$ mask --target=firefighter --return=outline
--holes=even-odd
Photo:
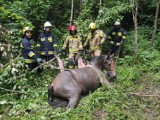
[[[23,35],[21,43],[22,53],[23,56],[25,60],[25,62],[30,70],[31,70],[38,66],[39,63],[43,61],[43,59],[38,57],[37,56],[34,52],[33,50],[33,46],[32,33],[32,29],[29,27],[24,27],[23,31]]]
[[[77,34],[77,30],[76,26],[72,25],[69,27],[69,31],[70,35],[68,36],[67,36],[66,40],[63,45],[61,52],[65,52],[66,47],[69,46],[69,54],[68,63],[68,67],[72,69],[75,66],[76,69],[78,65],[78,60],[77,56],[78,52],[82,52],[83,48],[80,36],[78,35]]]
[[[96,24],[92,22],[92,24],[91,22],[89,26],[90,32],[84,44],[84,48],[85,47],[89,44],[90,49],[89,54],[90,52],[90,57],[100,56],[102,51],[101,50],[102,45],[104,42],[106,38],[106,37],[105,33],[101,30],[97,29]]]
[[[114,23],[114,27],[112,31],[111,29],[111,32],[110,32],[107,40],[109,44],[109,48],[108,53],[109,55],[114,54],[114,57],[117,58],[119,54],[120,50],[122,44],[126,38],[124,29],[122,28],[120,23],[121,22],[117,21]]]
[[[51,27],[52,27],[51,23],[47,21],[47,22],[44,23],[44,31],[39,35],[38,40],[37,46],[38,50],[38,51],[42,57],[44,59],[46,60],[44,61],[48,61],[54,58],[54,54],[56,54],[57,46],[57,41],[53,34],[51,32]]]

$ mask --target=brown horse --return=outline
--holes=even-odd
[[[69,101],[67,108],[75,108],[77,105],[79,101],[81,94],[86,94],[90,92],[88,91],[93,91],[100,87],[103,84],[108,85],[106,86],[111,87],[110,83],[109,83],[105,77],[104,73],[102,71],[103,69],[107,69],[110,66],[112,59],[111,57],[103,55],[101,55],[101,56],[93,58],[90,62],[90,65],[86,65],[85,67],[71,70],[67,70],[59,73],[51,84],[48,89],[48,101],[50,105],[55,106],[56,103],[54,103],[53,98],[57,96],[60,97],[70,100]]]

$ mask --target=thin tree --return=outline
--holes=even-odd
[[[155,15],[154,24],[154,29],[152,33],[152,36],[150,42],[150,50],[152,48],[155,36],[155,34],[157,30],[158,16],[159,12],[160,0],[158,0],[156,11]]]
[[[135,40],[134,45],[134,49],[135,61],[137,59],[138,53],[138,24],[137,20],[138,12],[138,2],[137,1],[133,1],[134,6],[132,10],[132,13],[134,25],[135,31],[134,29],[135,33],[134,36]]]
[[[71,10],[71,14],[70,23],[71,26],[73,24],[73,20],[74,8],[74,0],[72,0]]]

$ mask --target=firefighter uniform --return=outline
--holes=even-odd
[[[84,44],[84,47],[88,45],[89,43],[90,49],[90,53],[91,57],[100,56],[102,51],[101,50],[102,45],[104,42],[106,38],[106,37],[105,33],[101,30],[96,29],[94,32],[95,33],[90,33],[87,38],[87,39]]]
[[[109,54],[111,54],[109,55],[114,54],[115,57],[117,57],[120,51],[121,45],[124,41],[126,39],[125,32],[123,28],[119,27],[120,28],[116,29],[111,30],[111,31],[108,37],[109,47],[108,55]]]
[[[63,46],[62,49],[66,49],[67,46],[69,46],[69,55],[68,62],[69,68],[73,68],[75,65],[75,69],[78,65],[77,55],[78,51],[83,49],[81,40],[80,36],[76,35],[72,36],[73,35],[69,35],[68,37],[67,35],[66,41],[65,41]]]
[[[50,33],[52,32],[45,32],[45,31],[39,35],[37,47],[38,47],[38,50],[39,52],[42,57],[43,58],[47,61],[52,60],[50,59],[54,58],[54,52],[56,52],[57,43],[56,38]]]
[[[28,65],[29,69],[33,69],[38,66],[38,62],[37,64],[36,59],[37,58],[34,52],[33,53],[33,49],[32,40],[30,40],[26,37],[24,37],[21,42],[22,54],[24,58],[25,61],[24,62]]]

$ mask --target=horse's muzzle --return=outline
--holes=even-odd
[[[108,71],[108,75],[111,79],[115,79],[116,77],[116,72],[114,71]]]

